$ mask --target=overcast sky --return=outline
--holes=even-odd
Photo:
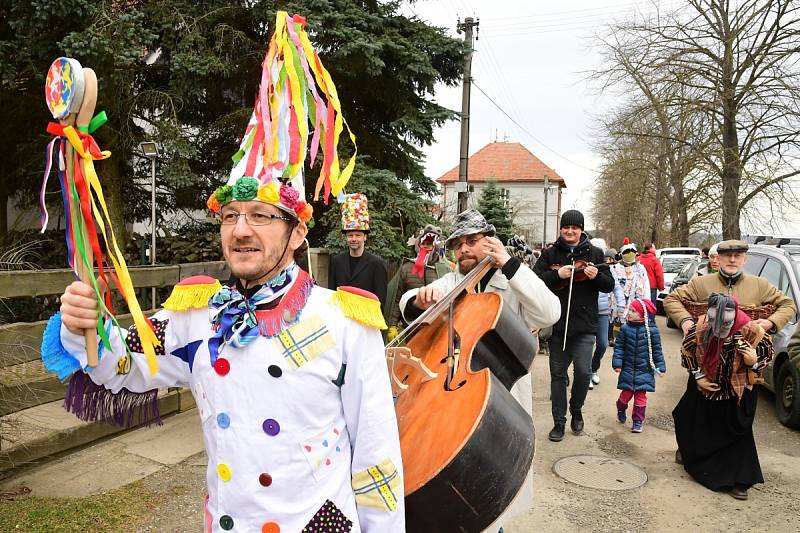
[[[654,10],[654,0],[561,0],[557,2],[536,0],[419,0],[404,6],[404,13],[413,14],[434,25],[447,28],[452,36],[462,38],[455,31],[457,19],[469,16],[480,20],[472,67],[473,86],[470,115],[470,155],[495,139],[521,143],[567,181],[562,209],[578,208],[586,215],[588,228],[593,227],[591,216],[593,185],[601,160],[593,151],[592,138],[596,133],[596,117],[621,99],[617,94],[597,95],[586,75],[601,65],[601,58],[594,48],[593,35],[615,20],[629,18],[636,13]],[[425,148],[427,174],[435,179],[459,163],[460,122],[453,121],[435,132],[435,145]],[[438,87],[435,100],[448,108],[461,111],[461,84],[456,88]],[[663,10],[680,4],[680,0],[655,0]]]

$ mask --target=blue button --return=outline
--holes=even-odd
[[[217,423],[220,428],[224,429],[228,428],[230,424],[230,420],[229,416],[225,413],[219,413],[217,416]]]

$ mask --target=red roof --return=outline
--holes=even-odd
[[[556,171],[545,164],[520,143],[494,142],[483,147],[469,158],[468,169],[468,182],[484,182],[493,180],[499,183],[506,182],[543,182],[546,173],[551,182],[560,182],[561,186],[566,187],[564,179],[560,177]],[[459,169],[457,165],[436,180],[440,183],[451,183],[457,181]]]

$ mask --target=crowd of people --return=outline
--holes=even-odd
[[[655,391],[657,378],[667,371],[659,330],[655,320],[657,294],[664,289],[664,273],[653,242],[640,246],[625,239],[617,251],[601,239],[591,239],[584,231],[583,214],[571,209],[561,216],[559,238],[542,250],[533,250],[517,234],[503,246],[478,211],[472,210],[459,215],[451,235],[444,240],[439,227],[427,226],[410,243],[418,253],[416,259],[405,260],[391,291],[395,303],[389,305],[390,340],[424,309],[436,302],[481,255],[476,249],[498,258],[496,275],[505,278],[500,285],[485,277],[481,286],[486,290],[516,289],[510,293],[518,312],[546,343],[550,369],[550,392],[553,426],[547,438],[555,443],[564,439],[568,413],[571,431],[577,435],[585,429],[582,409],[589,391],[601,382],[599,371],[608,347],[612,345],[611,367],[618,374],[616,412],[619,423],[628,423],[628,407],[632,399],[631,432],[643,432],[648,394]],[[741,240],[717,242],[701,252],[707,261],[695,278],[669,295],[663,303],[666,314],[681,328],[684,338],[681,350],[682,365],[688,372],[687,390],[674,410],[677,444],[676,459],[693,478],[713,490],[727,490],[734,498],[746,499],[749,486],[763,482],[752,432],[756,398],[752,387],[773,355],[770,335],[781,329],[796,312],[793,301],[764,279],[748,275],[743,270],[748,245]],[[530,310],[532,294],[542,301],[544,293],[558,298],[551,302],[550,322]],[[515,397],[530,411],[530,391],[516,389]],[[447,249],[455,252],[455,264],[445,259]],[[537,276],[516,274],[521,267]],[[571,383],[567,372],[573,366]]]

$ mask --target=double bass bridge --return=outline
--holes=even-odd
[[[405,379],[401,380],[398,378],[395,371],[398,366],[404,365],[422,374],[422,382],[426,382],[436,378],[439,374],[429,369],[421,359],[413,355],[409,347],[390,347],[386,349],[386,357],[390,376],[392,391],[395,398],[407,390],[409,386],[404,383]]]

